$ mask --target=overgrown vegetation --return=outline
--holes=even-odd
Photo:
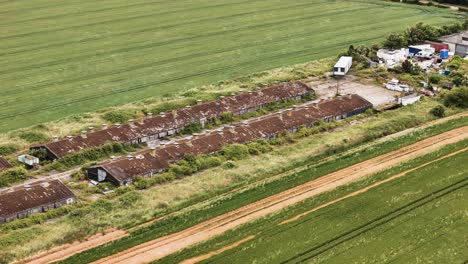
[[[49,138],[44,134],[40,132],[30,131],[28,132],[23,132],[18,135],[19,138],[24,140],[30,143],[44,142],[48,140]]]
[[[17,147],[14,145],[6,144],[8,145],[0,145],[0,156],[8,155],[13,153],[17,151]]]
[[[43,166],[42,171],[56,170],[57,171],[65,171],[74,167],[88,163],[90,166],[89,162],[96,162],[105,158],[108,158],[112,155],[124,154],[135,150],[133,146],[117,142],[109,143],[102,146],[83,150],[71,155],[66,156]]]
[[[456,88],[444,95],[444,104],[447,106],[453,106],[463,108],[468,108],[468,87],[459,87],[461,88]]]
[[[2,172],[0,172],[0,187],[6,187],[11,185],[11,184],[26,180],[28,178],[26,169],[23,167],[15,167]]]

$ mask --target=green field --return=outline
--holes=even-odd
[[[138,0],[134,1],[114,0],[90,1],[22,0],[0,2],[0,110],[0,132],[54,120],[73,114],[93,111],[107,107],[150,97],[168,95],[196,85],[223,80],[259,71],[336,55],[350,44],[373,43],[381,40],[386,33],[399,30],[420,21],[440,25],[453,21],[457,15],[447,10],[373,0],[363,1],[283,0],[225,1],[193,0],[160,1]]]
[[[451,157],[439,160],[407,174],[403,177],[386,183],[357,196],[352,197],[304,216],[295,221],[281,225],[279,223],[317,206],[347,193],[369,184],[369,179],[359,182],[353,183],[351,187],[342,188],[306,201],[283,212],[237,229],[213,240],[163,259],[160,263],[177,263],[184,259],[206,254],[254,234],[255,238],[235,248],[212,257],[200,263],[463,263],[468,260],[467,244],[468,222],[468,152],[464,151]],[[436,159],[458,149],[466,148],[468,141],[446,147],[437,154],[431,154],[404,165],[387,170],[372,177],[383,179]]]

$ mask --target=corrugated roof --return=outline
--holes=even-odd
[[[13,167],[6,159],[0,156],[0,171],[2,171]]]
[[[58,180],[55,180],[47,182],[38,182],[31,185],[26,185],[13,189],[13,191],[5,191],[0,194],[0,216],[6,216],[16,214],[23,211],[38,207],[70,198],[75,197],[69,188],[68,188]]]
[[[226,126],[206,134],[197,136],[189,140],[169,144],[155,150],[147,150],[139,153],[144,159],[131,159],[123,158],[97,166],[102,168],[119,180],[122,181],[141,175],[147,175],[168,168],[169,164],[182,159],[185,155],[190,154],[195,155],[212,153],[220,150],[223,145],[235,143],[243,143],[263,138],[267,138],[277,134],[283,131],[313,124],[319,120],[352,112],[359,109],[372,108],[372,104],[363,98],[357,95],[348,95],[342,97],[284,111],[232,126]]]
[[[147,136],[170,130],[183,128],[193,122],[198,122],[203,118],[209,119],[221,116],[222,113],[229,111],[235,113],[244,109],[248,109],[270,103],[283,100],[313,92],[313,90],[305,84],[300,82],[294,82],[292,83],[285,83],[246,93],[231,96],[215,101],[208,102],[177,110],[171,112],[145,119],[132,125],[126,124],[115,126],[105,129],[87,134],[85,138],[81,136],[75,136],[69,139],[64,139],[33,147],[45,147],[58,158],[86,149],[100,146],[110,142],[129,142]]]

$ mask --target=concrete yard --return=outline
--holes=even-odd
[[[352,76],[346,76],[339,80],[339,94],[357,94],[361,96],[370,102],[375,106],[380,106],[388,104],[395,102],[395,96],[399,94],[398,92],[391,91],[375,84],[370,82],[366,83],[363,81],[358,81],[356,77]],[[320,79],[314,78],[313,80],[307,81],[307,84],[315,90],[317,95],[317,99],[324,99],[335,96],[337,89],[337,83],[335,79],[331,78],[324,79]]]

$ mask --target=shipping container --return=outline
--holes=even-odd
[[[347,74],[352,65],[352,57],[342,56],[335,65],[333,69],[333,71],[334,75],[343,76]]]

